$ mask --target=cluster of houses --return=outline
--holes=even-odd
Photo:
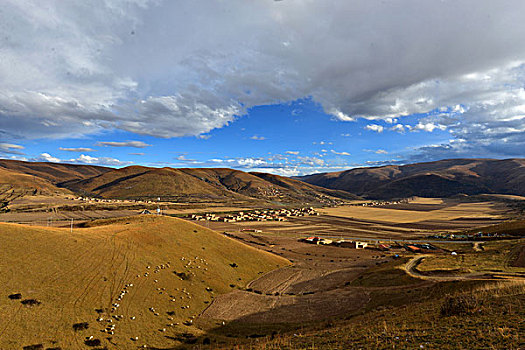
[[[311,244],[322,245],[330,245],[344,248],[361,249],[369,248],[382,251],[388,251],[394,248],[403,249],[409,252],[416,253],[423,253],[442,252],[442,250],[428,243],[410,243],[401,245],[400,243],[389,244],[377,242],[376,244],[369,244],[371,243],[355,240],[346,240],[342,239],[336,241],[317,236],[309,236],[311,237],[301,238],[299,241]]]
[[[428,243],[418,244],[412,243],[410,244],[406,244],[403,246],[407,251],[415,253],[426,253],[437,252],[441,252],[442,250]]]
[[[344,248],[363,249],[367,247],[369,243],[365,242],[352,240],[346,240],[340,239],[342,240],[334,241],[329,239],[316,236],[311,236],[304,238],[300,239],[300,241],[311,244],[324,245],[332,245],[342,247]]]
[[[319,215],[312,206],[307,208],[289,209],[276,209],[256,210],[248,212],[239,212],[234,214],[220,215],[210,213],[201,215],[191,214],[189,218],[196,221],[207,221],[230,222],[253,221],[285,221],[290,217],[295,217],[315,215]]]
[[[485,233],[480,231],[476,233],[466,234],[435,234],[428,237],[431,238],[438,239],[453,240],[469,240],[490,239],[499,238],[510,237],[511,235],[503,233]]]
[[[89,197],[85,197],[79,196],[81,197],[66,197],[66,199],[81,201],[91,203],[154,203],[151,201],[143,201],[128,199],[124,200],[116,199],[109,199],[99,198]]]
[[[354,206],[373,207],[377,206],[394,205],[401,204],[405,204],[409,202],[409,199],[401,199],[401,200],[381,201],[374,201],[363,203],[351,204]]]

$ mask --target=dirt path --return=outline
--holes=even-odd
[[[481,244],[481,242],[474,242],[473,245],[473,250],[478,252],[480,251],[484,251],[484,247]]]
[[[448,281],[471,280],[478,280],[497,279],[499,280],[507,278],[523,278],[523,275],[519,274],[507,273],[489,273],[475,272],[463,274],[444,274],[440,271],[440,275],[432,275],[425,273],[423,273],[417,269],[417,266],[421,264],[424,259],[431,255],[421,255],[413,258],[405,264],[404,268],[410,276],[426,280],[437,281]]]

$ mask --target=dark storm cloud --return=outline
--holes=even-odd
[[[196,135],[226,126],[253,106],[285,102],[309,96],[337,119],[350,121],[357,118],[386,119],[443,109],[455,113],[444,112],[435,122],[451,131],[451,137],[463,140],[464,148],[518,154],[525,128],[524,62],[525,58],[525,1],[496,2],[479,0],[443,1],[402,0],[398,1],[317,1],[309,0],[265,1],[143,1],[102,0],[86,2],[7,0],[0,15],[0,30],[2,34],[2,59],[0,63],[0,131],[5,134],[20,135],[25,138],[78,136],[106,130],[119,129],[161,137]]]

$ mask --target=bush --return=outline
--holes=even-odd
[[[181,272],[173,271],[173,273],[183,280],[188,280],[192,277],[190,275],[183,272]]]
[[[36,345],[31,345],[25,346],[24,345],[23,350],[36,350],[43,349],[43,345],[41,344],[34,344]]]
[[[87,322],[80,322],[82,323],[77,323],[73,324],[73,329],[76,331],[84,330],[89,328],[89,323]]]
[[[99,346],[101,343],[100,339],[91,339],[89,340],[85,340],[84,343],[88,346]]]
[[[8,296],[8,298],[12,300],[17,300],[22,298],[22,294],[20,293],[15,293]]]
[[[440,314],[443,316],[466,315],[473,314],[479,311],[482,304],[482,301],[475,296],[470,294],[468,295],[450,296],[446,297],[441,307]]]
[[[24,299],[26,300],[22,300],[21,302],[23,305],[32,306],[40,305],[41,303],[41,302],[35,299]]]

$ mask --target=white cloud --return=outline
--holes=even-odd
[[[388,154],[388,153],[387,151],[382,149],[379,149],[377,150],[373,153],[380,154]]]
[[[111,166],[123,166],[132,164],[132,162],[126,161],[121,161],[115,158],[105,157],[93,157],[88,155],[82,154],[78,158],[68,159],[64,160],[53,156],[48,153],[43,153],[36,157],[28,160],[32,161],[43,162],[63,163],[86,164],[94,165]]]
[[[383,132],[384,128],[383,126],[376,124],[368,124],[370,125],[366,125],[365,128],[367,130],[373,131],[379,133]]]
[[[390,128],[390,130],[400,132],[398,133],[403,133],[405,132],[405,128],[406,126],[402,124],[398,124],[394,125],[394,126]]]
[[[250,138],[250,139],[255,140],[265,140],[266,138],[262,136],[259,136],[255,135],[251,137]]]
[[[24,153],[19,150],[24,150],[24,146],[15,144],[5,143],[0,143],[0,154],[6,154],[23,155]]]
[[[440,130],[446,130],[446,126],[442,125],[437,125],[431,122],[429,122],[425,123],[420,121],[412,130],[421,130],[429,132],[433,132],[436,128]]]
[[[63,151],[76,152],[91,152],[95,151],[94,149],[90,148],[85,148],[81,147],[77,148],[69,148],[59,147],[59,150]]]
[[[98,142],[97,141],[96,146],[100,146],[121,147],[125,147],[144,148],[150,146],[152,146],[144,142],[140,141],[133,141],[117,142],[109,141],[107,142]]]
[[[284,153],[288,154],[293,155],[297,155],[301,152],[297,151],[287,151]]]
[[[106,165],[104,166],[124,166],[132,164],[132,162],[126,161],[121,161],[115,158],[107,157],[94,157],[87,155],[81,154],[78,158],[74,159],[70,159],[66,162],[81,164]]]
[[[44,162],[51,162],[58,163],[62,161],[58,158],[54,157],[48,153],[41,153],[38,157],[31,159],[31,161]]]
[[[331,152],[332,153],[337,155],[350,156],[350,153],[344,151],[342,152],[338,152],[332,149]]]

